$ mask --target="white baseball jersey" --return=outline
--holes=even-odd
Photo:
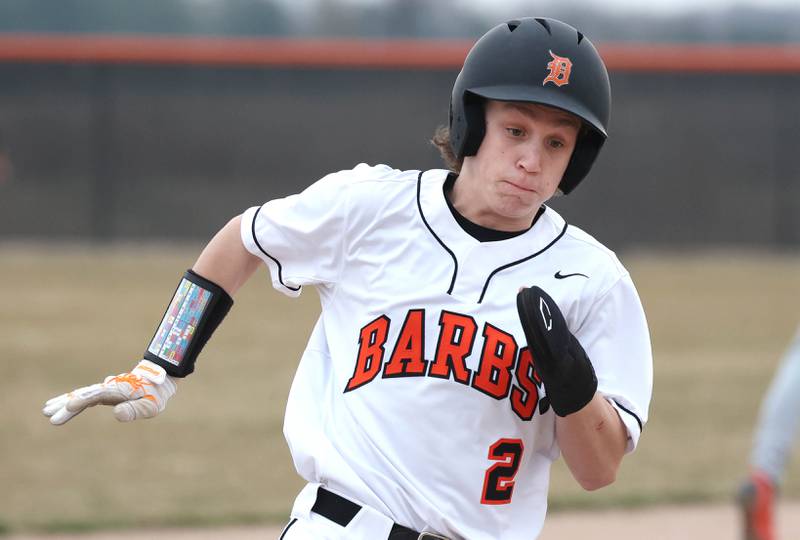
[[[652,362],[648,328],[638,295],[628,274],[612,252],[548,207],[529,231],[507,240],[480,243],[458,225],[442,193],[448,170],[405,171],[364,165],[326,176],[301,193],[245,211],[241,231],[245,247],[268,264],[275,289],[296,297],[304,284],[317,287],[323,308],[297,370],[287,405],[284,431],[297,471],[309,481],[321,483],[359,503],[374,507],[404,526],[472,540],[530,540],[540,533],[546,511],[550,464],[560,454],[554,435],[555,417],[535,372],[515,306],[519,287],[538,285],[552,296],[595,367],[599,390],[617,409],[629,432],[628,452],[635,447],[647,417],[652,385]]]

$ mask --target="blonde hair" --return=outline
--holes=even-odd
[[[435,131],[430,141],[432,145],[438,149],[439,153],[447,168],[459,174],[463,163],[463,158],[458,158],[453,151],[451,144],[449,127],[441,124]]]

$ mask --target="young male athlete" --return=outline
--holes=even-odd
[[[752,449],[749,461],[749,475],[740,487],[738,497],[743,519],[743,540],[776,540],[775,525],[775,506],[778,488],[783,480],[788,462],[800,428],[800,328],[797,334],[785,354],[762,401],[760,412],[753,435]]]
[[[317,288],[323,309],[300,362],[287,405],[284,430],[296,468],[308,483],[296,499],[283,539],[416,539],[527,540],[538,536],[545,518],[550,465],[561,454],[579,484],[590,491],[612,483],[624,455],[635,448],[648,413],[652,382],[651,348],[645,317],[631,278],[613,253],[543,204],[557,193],[572,191],[588,172],[605,139],[610,107],[610,86],[605,66],[590,41],[569,25],[552,19],[523,18],[494,27],[471,49],[453,89],[449,127],[434,139],[444,151],[450,170],[404,171],[364,164],[326,176],[301,193],[249,209],[229,222],[210,242],[184,277],[142,361],[133,371],[49,400],[43,412],[60,425],[91,404],[113,404],[116,417],[124,421],[156,415],[175,391],[175,380],[191,372],[197,353],[232,304],[231,297],[263,262],[268,266],[274,287],[293,297],[305,286]]]

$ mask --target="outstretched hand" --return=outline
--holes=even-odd
[[[142,360],[131,372],[107,377],[103,382],[80,388],[53,398],[46,402],[43,411],[53,425],[62,425],[87,408],[100,404],[113,406],[113,413],[118,421],[127,422],[142,418],[152,418],[165,409],[166,403],[176,390],[176,382],[174,378],[166,374],[163,368],[147,360]]]

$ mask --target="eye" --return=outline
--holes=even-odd
[[[509,127],[510,128],[506,128],[507,133],[508,133],[513,137],[520,137],[524,135],[525,134],[524,130],[523,130],[519,128]]]
[[[562,141],[558,139],[552,139],[549,141],[549,145],[553,148],[559,149],[564,147],[565,143]]]

